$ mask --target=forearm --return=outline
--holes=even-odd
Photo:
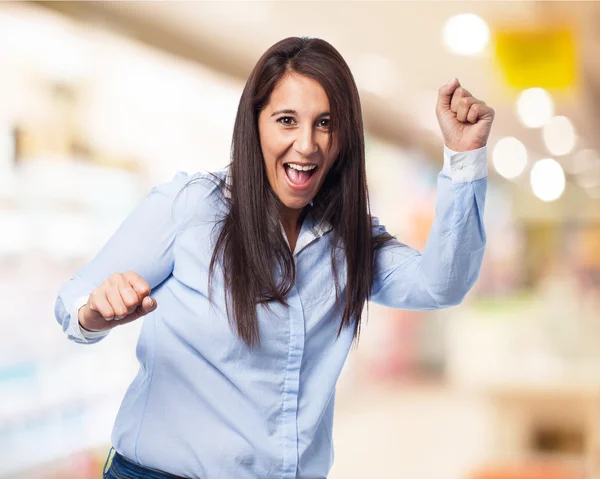
[[[486,243],[486,237],[483,218],[487,188],[487,152],[485,147],[478,150],[462,153],[456,153],[446,148],[444,154],[444,166],[438,177],[438,195],[435,218],[426,247],[421,257],[417,258],[429,291],[441,307],[460,303],[478,278]]]
[[[483,218],[487,181],[486,149],[485,148],[456,155],[449,150],[445,150],[444,167],[438,176],[438,195],[436,204],[435,217],[425,249],[421,252],[396,240],[391,241],[377,252],[375,277],[372,300],[376,303],[399,309],[422,310],[437,309],[455,305],[461,302],[478,277],[486,242]],[[386,229],[380,225],[375,228],[376,233],[382,233]]]

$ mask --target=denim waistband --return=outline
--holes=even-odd
[[[143,466],[121,455],[115,451],[111,466],[111,468],[117,477],[121,476],[125,479],[185,479],[185,478],[154,469]]]

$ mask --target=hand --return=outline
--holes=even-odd
[[[111,329],[117,326],[131,322],[155,310],[157,306],[156,300],[150,297],[150,286],[145,280],[135,273],[130,271],[123,274],[115,273],[91,293],[87,303],[78,310],[78,318],[80,325],[84,328],[91,331],[102,331]]]
[[[458,79],[454,78],[438,90],[438,99],[436,109],[436,113],[446,146],[455,151],[467,151],[477,149],[486,146],[496,112],[483,101],[477,99],[461,86]]]

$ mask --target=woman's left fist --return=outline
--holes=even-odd
[[[455,151],[467,151],[477,149],[486,146],[495,114],[494,110],[483,101],[477,99],[461,86],[458,79],[454,78],[438,90],[438,99],[436,109],[436,113],[446,146]]]

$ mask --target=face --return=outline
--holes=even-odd
[[[259,115],[258,126],[262,151],[268,179],[272,189],[288,210],[301,210],[315,197],[340,151],[334,138],[331,150],[328,150],[330,117],[328,97],[320,84],[314,80],[298,74],[293,73],[284,77],[273,90],[269,102]]]

